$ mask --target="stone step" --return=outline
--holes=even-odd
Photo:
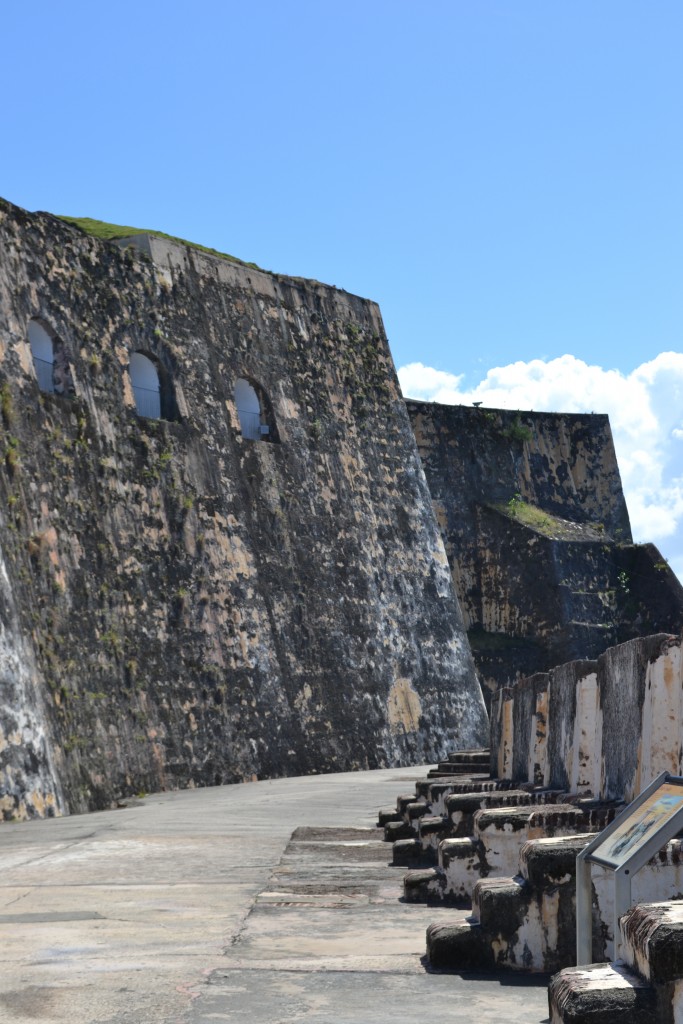
[[[439,841],[450,834],[450,822],[446,818],[425,816],[416,820],[417,832],[411,837],[405,837],[396,840],[393,845],[393,865],[413,864],[419,860],[422,866],[437,864]]]
[[[557,791],[512,789],[486,793],[468,792],[451,794],[444,799],[445,811],[453,825],[452,836],[469,836],[474,834],[474,814],[478,811],[486,808],[523,806],[557,802],[558,795]]]
[[[477,791],[492,791],[512,789],[513,783],[509,780],[492,780],[487,776],[480,776],[476,778],[464,777],[457,775],[445,775],[435,779],[431,777],[415,780],[415,794],[403,794],[397,797],[396,806],[392,808],[381,808],[378,813],[378,821],[381,827],[388,822],[401,819],[407,805],[414,802],[424,802],[431,807],[435,799],[442,799],[443,793],[467,791],[471,789]],[[434,798],[430,793],[433,787],[437,787]],[[445,813],[442,807],[433,813]]]
[[[396,804],[396,810],[402,818],[406,807],[411,803],[416,802],[416,797],[414,793],[404,794],[397,797]]]
[[[520,876],[483,879],[474,886],[472,915],[485,930],[495,930],[504,934],[517,932],[522,925],[528,904],[528,883]]]
[[[464,838],[450,838],[442,841],[439,848],[437,867],[443,875],[443,884],[441,890],[444,899],[458,903],[471,902],[474,887],[479,880],[486,876],[488,868],[481,843],[471,836]]]
[[[418,834],[418,838],[425,853],[432,851],[435,859],[435,861],[438,853],[438,846],[441,840],[448,837],[450,834],[452,826],[450,821],[446,816],[436,815],[428,815],[420,818],[417,824]]]
[[[462,761],[476,761],[481,764],[485,763],[488,764],[488,760],[490,753],[488,746],[476,746],[478,747],[468,751],[454,751],[446,755],[446,761],[452,762],[453,764],[457,764]]]
[[[609,825],[624,806],[623,802],[611,801],[598,801],[591,799],[577,798],[569,794],[566,798],[566,803],[580,813],[581,819],[577,821],[576,833],[597,832]],[[529,838],[541,838],[545,835],[562,835],[565,821],[567,825],[571,825],[571,816],[565,819],[559,818],[555,820],[553,824],[544,822],[541,826],[547,830],[536,835],[530,830]],[[546,831],[551,828],[556,830],[551,832]]]
[[[417,823],[419,819],[430,814],[430,808],[427,802],[414,800],[404,806],[402,816],[404,821],[408,823],[414,823],[414,826],[417,830]]]
[[[474,815],[474,835],[470,837],[443,836],[448,827],[448,820],[441,818],[422,818],[419,824],[421,852],[424,858],[429,856],[431,846],[436,846],[437,866],[441,883],[428,887],[429,900],[440,897],[449,902],[463,902],[471,899],[475,885],[480,878],[513,877],[519,870],[521,848],[531,838],[566,835],[573,836],[584,823],[582,811],[569,804],[530,805],[478,810]],[[404,893],[411,902],[418,902],[421,886],[408,874],[404,880]],[[399,860],[394,863],[410,863],[404,859]]]
[[[529,839],[572,835],[585,830],[583,812],[567,803],[539,805],[532,804],[508,807],[489,807],[477,811],[474,816],[473,836],[481,845],[485,873],[489,876],[512,876],[519,871],[521,848]]]
[[[412,825],[401,819],[398,821],[391,821],[385,824],[383,837],[385,842],[395,843],[396,841],[404,839],[415,839],[416,835]]]
[[[438,900],[461,905],[465,904],[470,905],[474,887],[486,870],[481,844],[472,837],[444,839],[439,845],[438,863],[427,876],[424,871],[409,871],[403,879],[404,898],[409,902],[432,902]]]
[[[477,921],[471,918],[451,924],[431,924],[427,930],[427,951],[431,966],[435,969],[451,969],[455,966],[460,969],[491,969],[495,966],[493,952],[490,942]]]
[[[489,940],[492,950],[492,957],[497,968],[527,971],[552,972],[575,963],[574,890],[573,880],[559,878],[551,871],[543,885],[534,885],[520,875],[510,878],[483,879],[474,886],[471,917],[479,921],[482,941]]]
[[[422,865],[423,857],[422,846],[419,840],[415,838],[404,838],[394,842],[392,848],[392,864],[395,866],[409,866],[414,867],[418,862]]]
[[[444,898],[441,890],[444,884],[444,878],[443,873],[440,869],[432,867],[412,870],[404,877],[404,897],[407,903],[428,903],[434,901],[440,901]]]
[[[486,832],[499,831],[512,832],[517,831],[526,833],[529,838],[553,837],[557,835],[574,835],[581,831],[588,831],[583,826],[587,818],[582,810],[571,803],[561,801],[514,807],[486,808],[479,812],[475,818],[475,827],[477,834],[482,836]]]
[[[490,779],[490,778],[475,780],[470,779],[462,780],[451,777],[445,777],[438,780],[425,780],[425,783],[416,784],[416,795],[426,801],[430,805],[432,814],[446,814],[445,798],[454,793],[472,793],[499,792],[508,791],[515,788],[510,780]]]
[[[437,780],[427,777],[416,781],[415,786],[415,797],[431,804],[431,791],[433,786],[443,786],[447,788],[449,784],[453,784],[457,781],[459,777],[453,776],[445,776]]]
[[[574,1024],[589,1020],[598,1024],[639,1024],[643,1022],[676,1021],[683,1019],[683,991],[680,983],[683,978],[683,901],[667,902],[634,905],[621,919],[623,961],[610,964],[596,964],[565,969],[552,978],[549,988],[549,1003],[552,1024]]]
[[[639,1024],[657,1024],[669,1019],[658,1014],[657,992],[646,980],[623,964],[602,964],[566,968],[551,978],[548,994],[551,1024]]]
[[[447,834],[450,825],[448,821],[444,827],[442,817],[435,818],[429,815],[429,805],[421,801],[415,801],[404,804],[403,812],[398,820],[394,819],[387,821],[384,826],[384,840],[393,843],[407,839],[413,839],[420,840],[421,821],[428,820],[433,823],[432,827],[435,828],[441,825],[443,834]],[[432,859],[436,861],[437,843],[426,843],[425,848],[433,847]],[[429,833],[429,824],[425,828]]]
[[[482,774],[486,776],[490,775],[490,750],[486,748],[456,751],[450,752],[444,760],[440,761],[436,767],[430,770],[429,777],[434,777],[452,775],[463,775]]]
[[[428,809],[425,813],[438,814],[446,814],[445,801],[446,797],[452,794],[514,792],[545,792],[539,787],[534,787],[526,784],[516,787],[512,781],[507,779],[492,779],[488,776],[465,777],[449,775],[436,779],[431,777],[415,780],[415,794],[402,794],[397,797],[395,808],[381,808],[378,813],[378,820],[381,826],[389,822],[405,818],[407,808],[413,803],[426,804]],[[422,813],[413,811],[411,817],[419,817]]]
[[[638,904],[630,909],[621,919],[621,925],[623,940],[621,954],[623,960],[646,979],[658,985],[671,985],[683,980],[683,900],[669,900],[664,902]],[[683,991],[680,991],[677,1012],[673,1014],[676,1021],[683,1020]]]
[[[483,878],[474,885],[471,916],[480,923],[479,941],[490,941],[496,966],[552,973],[575,963],[575,858],[593,834],[529,840],[521,848],[519,874],[513,877]],[[683,906],[674,902],[673,896],[683,891],[683,848],[680,839],[675,839],[632,878],[634,900],[669,900],[668,904],[654,903],[653,909],[631,911],[624,918],[626,958],[639,972],[647,974],[646,960],[658,965],[656,969],[664,985],[672,985],[671,978],[683,973]],[[593,913],[593,958],[607,961],[613,954],[613,881],[606,869],[592,865]],[[455,887],[443,869],[439,884],[445,894]],[[683,985],[676,983],[681,995],[680,1015],[683,1021]],[[662,948],[661,960],[657,961],[656,948]],[[430,892],[437,894],[437,884],[433,881]],[[467,849],[451,853],[466,855]]]
[[[446,762],[440,762],[437,766],[436,771],[442,774],[456,775],[484,774],[489,775],[488,764],[476,761],[466,762],[460,762],[456,763],[448,761]]]
[[[390,822],[395,822],[403,820],[401,814],[394,808],[384,808],[379,810],[378,815],[378,827],[384,828],[383,827]]]
[[[488,961],[498,967],[514,969],[552,972],[573,963],[575,954],[574,906],[576,855],[591,836],[584,836],[577,841],[575,837],[529,841],[523,845],[520,861],[526,873],[510,877],[484,878],[475,882],[472,899],[472,919],[480,925],[475,937],[478,947],[488,942],[490,946]],[[477,870],[476,858],[481,855],[482,843],[471,840],[470,845],[447,839],[442,845],[441,861],[442,879],[440,883],[445,893],[449,886],[454,895],[455,883],[446,874],[446,858],[470,860],[472,874]],[[464,940],[460,935],[452,945],[454,951],[448,966],[456,970],[466,965],[457,960]],[[431,879],[431,892],[437,894],[437,881]],[[428,943],[428,954],[431,961],[432,951]],[[601,924],[598,920],[595,927],[599,930]],[[437,954],[443,959],[443,950]]]
[[[572,890],[575,886],[576,858],[584,847],[595,835],[587,833],[531,840],[523,844],[520,851],[518,872],[520,876],[539,889],[571,882]]]

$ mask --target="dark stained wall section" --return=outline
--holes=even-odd
[[[545,671],[565,662],[599,656],[608,647],[648,633],[678,631],[683,620],[683,588],[654,545],[633,545],[608,418],[602,415],[550,414],[407,402],[477,666],[488,691],[513,682],[521,676]]]
[[[52,801],[74,810],[106,806],[125,793],[279,775],[435,761],[449,749],[486,743],[486,715],[445,553],[376,304],[328,286],[270,275],[157,239],[137,239],[135,248],[99,242],[47,215],[30,215],[4,202],[0,207],[0,406],[3,446],[0,474],[0,535],[12,599],[17,610],[16,644],[28,645],[51,753]],[[127,367],[132,351],[141,351],[158,364],[166,421],[139,417]],[[40,392],[26,339],[32,316],[51,329],[62,360],[59,395]],[[238,376],[251,380],[267,400],[273,428],[262,442],[243,439],[232,394]],[[8,791],[7,762],[0,751],[0,785]],[[31,800],[13,810],[20,816],[41,811]]]

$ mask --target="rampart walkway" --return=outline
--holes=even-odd
[[[387,867],[391,852],[373,829],[377,807],[393,803],[399,792],[410,790],[421,769],[393,770],[321,776],[149,796],[116,811],[0,827],[0,1021],[15,1024],[266,1024],[385,1024],[429,1018],[447,1022],[534,1024],[547,1018],[546,988],[539,979],[507,977],[478,979],[424,971],[425,925],[454,910],[399,903],[403,869]]]

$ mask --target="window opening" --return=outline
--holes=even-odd
[[[28,327],[28,338],[36,377],[41,391],[55,393],[54,369],[55,357],[53,339],[45,328],[37,320],[30,320]]]
[[[161,391],[158,371],[153,361],[140,352],[133,352],[130,359],[129,370],[137,412],[140,416],[153,419],[161,419]]]
[[[234,392],[235,401],[239,418],[242,435],[245,439],[258,440],[269,433],[269,427],[261,422],[261,404],[255,388],[246,379],[240,378],[236,382]]]

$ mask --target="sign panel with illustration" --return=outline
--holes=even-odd
[[[590,865],[594,863],[609,868],[614,885],[614,926],[615,956],[619,955],[621,940],[620,919],[632,904],[631,879],[671,839],[683,829],[683,778],[664,771],[609,825],[586,845],[577,857],[576,892],[577,964],[592,963],[592,895]]]
[[[591,846],[590,859],[611,867],[616,870],[629,862],[654,839],[683,809],[683,780],[670,776],[653,791],[643,795],[632,804],[606,832],[599,842]]]

